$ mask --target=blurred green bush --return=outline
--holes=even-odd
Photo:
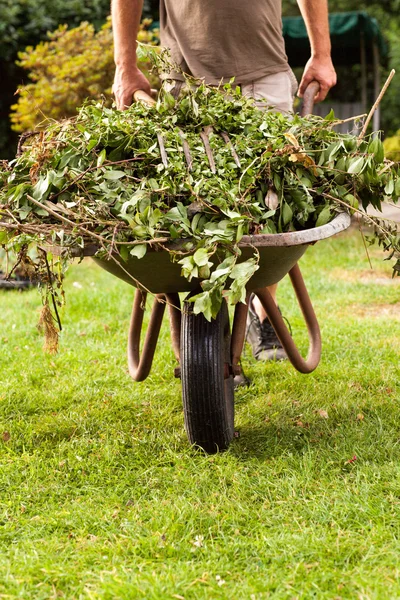
[[[73,116],[87,98],[96,99],[103,97],[105,102],[110,105],[112,101],[111,90],[115,68],[113,58],[113,42],[110,19],[96,32],[92,24],[85,22],[75,28],[69,29],[65,25],[61,26],[54,32],[48,34],[49,41],[41,42],[35,47],[29,47],[19,55],[18,65],[29,71],[30,83],[19,88],[19,99],[12,107],[11,119],[13,130],[20,132],[26,131],[49,119],[59,119]],[[152,20],[143,20],[138,35],[139,41],[150,44],[158,44],[158,30],[148,30]],[[149,79],[152,86],[157,86],[158,80],[150,71],[151,65],[143,60],[139,61],[139,66]]]

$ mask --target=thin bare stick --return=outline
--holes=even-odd
[[[361,219],[359,222],[359,231],[361,235],[363,242],[364,247],[366,254],[370,267],[371,270],[373,270],[373,268],[369,252],[367,246],[364,234],[361,227]]]
[[[367,113],[366,113],[351,117],[341,120],[339,120],[339,119],[332,123],[332,126],[334,126],[352,121],[363,118],[367,116]]]
[[[0,227],[3,227],[7,229],[19,229],[20,227],[20,225],[13,224],[5,222],[0,222]]]
[[[95,238],[99,241],[104,242],[104,238],[82,227],[78,224],[74,222],[59,214],[47,206],[36,200],[27,194],[27,198],[36,205],[41,208],[45,210],[50,214],[59,220],[73,227],[73,228],[77,227],[81,231],[90,236]]]
[[[378,107],[389,85],[395,74],[395,70],[392,69],[382,89],[370,111],[365,122],[361,132],[358,138],[359,145],[366,133],[366,132],[373,115]]]
[[[400,210],[400,205],[389,201],[386,201],[385,203],[396,208]]]
[[[216,168],[209,140],[209,136],[212,132],[213,130],[211,126],[207,126],[200,132],[200,136],[203,143],[212,173],[216,174]]]
[[[157,132],[157,138],[161,155],[162,162],[165,168],[169,167],[168,166],[168,159],[167,154],[165,148],[164,140],[161,134]]]
[[[373,217],[369,215],[365,212],[359,209],[353,207],[349,204],[342,200],[327,193],[322,193],[322,197],[323,196],[330,199],[335,201],[349,209],[350,211],[358,214],[366,221],[374,226],[381,231],[383,235],[388,236],[389,232],[376,221]],[[396,222],[390,219],[386,219],[385,220],[383,216],[381,220],[394,223]],[[318,194],[317,190],[309,189],[309,192],[312,193]]]
[[[111,241],[89,230],[59,214],[53,210],[47,205],[45,205],[31,197],[32,196],[27,195],[28,199],[39,207],[45,210],[50,214],[59,220],[69,225],[74,228],[78,228],[82,232],[87,235],[93,237],[99,241],[103,244],[111,243],[109,242]],[[151,240],[137,240],[130,242],[114,242],[114,245],[130,245],[149,244],[161,242],[167,242],[171,238],[155,238]]]

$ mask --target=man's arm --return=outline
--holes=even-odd
[[[116,69],[113,87],[113,91],[118,109],[123,110],[132,103],[134,92],[140,89],[150,94],[150,84],[138,68],[136,58],[136,43],[141,17],[143,4],[143,0],[112,0],[111,11],[114,42],[114,57]]]
[[[309,83],[314,80],[318,81],[320,85],[320,90],[315,99],[315,103],[324,100],[330,88],[336,84],[336,74],[331,59],[331,45],[330,41],[327,0],[297,0],[302,15],[305,22],[310,42],[311,50],[311,57],[307,63],[300,84],[298,94],[301,97]]]

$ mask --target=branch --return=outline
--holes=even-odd
[[[395,74],[395,70],[392,69],[382,89],[370,111],[365,122],[361,132],[358,138],[358,144],[360,144],[366,132],[373,115],[378,107],[391,81]]]

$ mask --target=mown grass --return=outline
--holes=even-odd
[[[35,327],[41,302],[37,292],[1,292],[0,450],[1,454],[0,598],[37,599],[62,598],[75,599],[265,599],[325,598],[400,599],[400,402],[399,369],[400,343],[400,280],[390,280],[390,268],[373,249],[374,272],[370,273],[360,237],[353,232],[310,247],[301,264],[321,324],[324,348],[321,364],[311,376],[300,375],[288,364],[258,364],[246,349],[243,365],[254,383],[236,393],[236,427],[240,435],[227,452],[211,456],[189,446],[184,432],[179,381],[173,378],[174,360],[165,323],[151,376],[142,384],[133,383],[127,374],[125,348],[133,289],[89,263],[74,266],[66,280],[67,302],[59,355],[43,355],[41,338]],[[280,305],[290,320],[302,349],[306,348],[304,329],[287,281],[280,288]]]

